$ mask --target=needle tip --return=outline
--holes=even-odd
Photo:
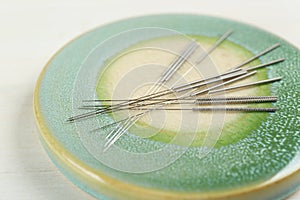
[[[65,121],[68,123],[70,123],[74,122],[74,119],[73,118],[69,118]]]

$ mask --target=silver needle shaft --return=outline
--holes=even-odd
[[[159,110],[163,110],[163,111],[167,110],[172,111],[180,111],[184,110],[189,111],[187,110],[198,111],[222,111],[241,112],[274,112],[278,109],[276,108],[260,108],[242,107],[205,107],[187,108],[162,108],[158,107],[160,108],[152,108],[151,111]],[[144,110],[149,111],[149,108],[132,108],[129,110]]]
[[[279,47],[280,45],[281,44],[277,43],[272,46],[259,53],[252,57],[240,64],[232,68],[232,69],[236,69],[241,67],[244,66],[244,65],[249,63],[262,56]]]
[[[232,90],[237,89],[241,89],[241,88],[253,86],[262,84],[274,82],[279,81],[283,78],[280,77],[275,78],[269,79],[268,79],[255,82],[243,84],[238,85],[225,88],[214,90],[209,91],[210,94],[220,92]]]

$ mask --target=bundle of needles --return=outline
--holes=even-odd
[[[272,51],[280,46],[280,44],[276,44],[264,50],[236,66],[232,67],[226,72],[218,75],[176,86],[173,86],[167,89],[161,90],[162,86],[167,83],[180,67],[185,63],[198,47],[197,42],[193,40],[174,60],[160,78],[148,92],[143,96],[137,98],[127,99],[102,99],[84,100],[84,104],[89,103],[88,105],[84,105],[79,109],[88,110],[85,113],[68,118],[67,122],[72,122],[103,114],[113,113],[126,110],[141,111],[126,118],[110,124],[100,127],[100,129],[117,124],[116,128],[109,133],[106,138],[105,151],[113,144],[136,122],[143,116],[151,111],[160,110],[174,110],[199,112],[212,111],[245,112],[274,112],[278,109],[274,107],[229,107],[225,105],[238,104],[254,104],[270,102],[277,102],[277,96],[217,96],[222,93],[232,91],[264,84],[280,81],[281,77],[266,79],[248,83],[239,84],[232,86],[227,85],[246,79],[256,74],[258,69],[273,65],[284,61],[284,58],[273,60],[269,62],[246,68],[245,66],[260,57]],[[195,61],[195,66],[201,62],[234,32],[230,30],[225,33],[202,55]],[[175,107],[174,106],[168,107],[168,105],[193,105],[188,107],[181,106]],[[175,95],[177,98],[168,98],[170,95]],[[224,104],[224,107],[219,106]]]

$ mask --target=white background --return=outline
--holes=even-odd
[[[140,15],[166,13],[182,13],[205,14],[228,18],[252,24],[269,31],[285,39],[300,48],[300,1],[294,0],[201,0],[104,0],[93,1],[89,0],[72,0],[68,1],[56,0],[14,0],[0,1],[0,199],[45,200],[73,199],[71,200],[94,199],[77,188],[58,171],[48,158],[40,144],[33,116],[32,102],[34,86],[39,74],[46,63],[58,49],[73,38],[95,27],[117,20]],[[300,191],[288,199],[300,200]]]

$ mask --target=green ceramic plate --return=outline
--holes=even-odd
[[[282,199],[298,188],[300,181],[300,165],[299,160],[300,130],[299,100],[300,94],[300,53],[297,49],[283,40],[262,30],[236,22],[217,18],[193,15],[156,15],[124,20],[95,29],[75,39],[59,51],[49,62],[43,71],[36,86],[34,101],[35,116],[40,130],[42,143],[53,161],[64,174],[78,186],[99,199]],[[266,86],[261,86],[243,93],[255,95],[276,95],[279,99],[274,105],[279,109],[273,114],[238,114],[228,121],[227,116],[221,114],[222,123],[218,123],[217,117],[212,114],[213,125],[206,126],[209,133],[217,128],[221,130],[215,132],[222,134],[212,138],[199,136],[204,129],[188,132],[195,135],[196,141],[186,141],[184,125],[189,122],[183,122],[177,133],[171,124],[168,128],[161,130],[154,126],[148,126],[146,121],[140,121],[128,131],[107,151],[103,151],[106,136],[110,129],[94,131],[99,127],[114,121],[111,115],[98,116],[72,123],[65,122],[67,118],[83,112],[77,109],[84,99],[89,99],[111,97],[115,82],[125,77],[118,76],[124,69],[130,80],[128,73],[131,69],[120,67],[117,62],[124,63],[129,62],[128,66],[136,61],[136,65],[141,66],[137,58],[149,59],[147,56],[137,57],[139,45],[147,44],[150,51],[160,49],[160,55],[165,53],[166,57],[176,54],[181,50],[163,46],[169,38],[176,37],[183,41],[187,41],[194,37],[203,47],[211,45],[215,39],[229,29],[235,30],[234,32],[206,64],[213,67],[234,63],[251,56],[276,43],[281,43],[280,47],[251,64],[262,63],[284,57],[285,61],[260,71],[254,79],[271,78],[281,76],[282,81]],[[155,65],[157,70],[164,66],[164,61],[157,59]],[[121,62],[123,56],[132,58]],[[141,75],[142,79],[148,76]],[[155,62],[150,59],[148,63]],[[142,83],[137,81],[134,85]],[[232,55],[232,59],[227,59]]]

